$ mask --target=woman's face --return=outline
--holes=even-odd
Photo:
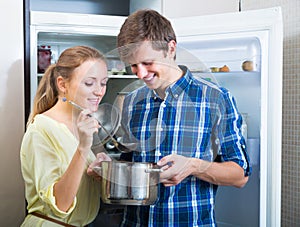
[[[107,67],[104,61],[100,60],[88,60],[80,66],[74,70],[72,78],[68,84],[68,90],[67,88],[66,98],[73,101],[84,108],[89,109],[94,112],[98,110],[98,106],[106,91],[106,86],[108,78],[107,73]]]

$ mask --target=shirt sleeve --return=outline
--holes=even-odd
[[[219,128],[219,136],[221,152],[221,157],[223,161],[231,161],[235,162],[243,168],[245,176],[249,176],[251,173],[251,169],[249,157],[247,153],[246,141],[242,135],[241,128],[242,123],[242,119],[241,115],[238,111],[234,98],[228,91],[224,89],[223,92],[223,97],[220,98],[220,122],[218,126]]]
[[[68,156],[63,156],[63,152],[61,152],[61,147],[58,143],[45,133],[35,130],[31,130],[26,133],[22,143],[21,152],[22,170],[24,179],[27,186],[27,192],[28,205],[34,204],[38,199],[41,203],[41,212],[46,214],[50,212],[61,218],[67,217],[74,209],[77,200],[75,198],[72,205],[67,212],[62,211],[57,207],[53,192],[53,188],[55,184],[61,177],[68,165],[69,160],[66,160]]]

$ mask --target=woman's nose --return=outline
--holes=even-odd
[[[105,90],[105,88],[106,86],[99,85],[99,87],[98,85],[94,92],[95,94],[99,96],[103,96],[105,93],[106,88]]]

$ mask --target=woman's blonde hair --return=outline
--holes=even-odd
[[[57,63],[50,65],[47,69],[39,84],[34,100],[32,111],[29,117],[27,122],[27,126],[31,123],[36,115],[44,112],[48,110],[55,105],[58,100],[58,96],[59,94],[57,84],[57,80],[58,76],[63,77],[66,81],[70,81],[72,78],[73,71],[82,64],[88,60],[101,60],[106,62],[104,55],[94,48],[86,46],[76,46],[67,49],[62,52],[57,62]]]

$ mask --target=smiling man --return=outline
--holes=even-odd
[[[150,206],[127,206],[121,226],[215,226],[214,201],[218,185],[229,185],[242,188],[247,182],[251,170],[245,142],[241,132],[242,118],[229,91],[204,80],[195,78],[186,66],[177,66],[175,59],[177,44],[176,37],[170,22],[154,10],[141,10],[130,15],[124,23],[118,36],[118,46],[121,59],[126,63],[130,64],[132,72],[145,82],[145,86],[134,91],[125,98],[122,116],[122,125],[129,140],[138,140],[140,145],[128,160],[138,162],[156,162],[159,166],[169,162],[173,164],[160,174],[160,182],[157,202]]]

